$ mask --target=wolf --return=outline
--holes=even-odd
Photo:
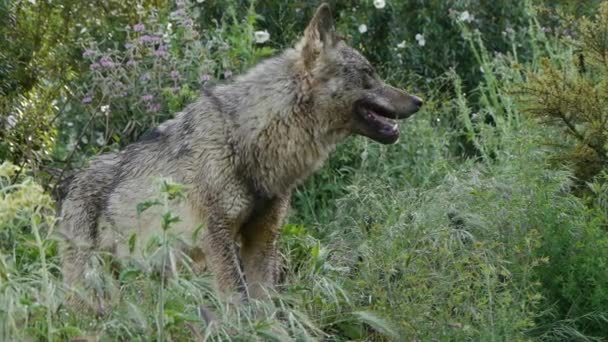
[[[276,283],[277,238],[288,209],[292,191],[319,168],[338,144],[353,135],[361,135],[384,144],[394,144],[399,138],[398,120],[409,117],[421,108],[423,100],[384,83],[368,60],[337,35],[329,5],[321,4],[295,46],[254,66],[231,82],[217,85],[202,90],[199,98],[179,113],[121,151],[98,156],[73,177],[61,206],[62,221],[59,229],[65,241],[61,244],[62,270],[67,287],[83,285],[84,274],[93,251],[108,251],[119,257],[129,256],[128,240],[134,233],[140,242],[160,231],[160,213],[149,210],[138,216],[135,209],[137,204],[155,195],[155,178],[168,177],[184,185],[185,200],[170,203],[171,210],[182,219],[172,229],[179,234],[191,234],[196,227],[203,226],[198,243],[204,255],[204,262],[213,275],[217,286],[223,292],[235,293],[244,299],[259,298]]]

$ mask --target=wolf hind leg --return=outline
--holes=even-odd
[[[104,283],[105,277],[101,266],[101,262],[90,248],[71,248],[64,248],[61,258],[63,281],[66,292],[66,305],[72,309],[79,310],[94,310],[99,316],[103,316],[106,312],[105,287]]]
[[[68,200],[64,205],[64,215],[61,230],[60,248],[61,268],[66,295],[66,305],[74,309],[95,309],[99,315],[105,313],[104,288],[103,284],[105,279],[102,268],[102,262],[94,251],[96,247],[96,234],[91,234],[96,224],[95,210],[86,210],[85,202]]]

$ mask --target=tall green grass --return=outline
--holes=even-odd
[[[159,261],[165,264],[180,253],[168,223],[163,235],[151,240],[149,256],[122,261],[117,277],[112,276],[108,256],[100,255],[100,267],[92,271],[105,288],[109,306],[106,315],[98,318],[93,311],[72,312],[63,303],[65,293],[58,270],[56,245],[51,235],[55,222],[49,197],[30,178],[18,177],[8,163],[0,169],[0,339],[5,340],[63,340],[79,336],[104,340],[277,340],[422,340],[602,340],[606,335],[608,237],[606,233],[608,190],[600,184],[591,185],[597,196],[593,204],[570,193],[573,181],[569,168],[553,163],[554,150],[546,143],[558,133],[522,115],[512,91],[525,81],[522,63],[514,56],[495,57],[485,50],[480,36],[473,32],[466,36],[485,75],[473,94],[464,94],[459,74],[449,72],[436,82],[451,91],[427,94],[427,107],[402,126],[402,139],[396,146],[384,146],[356,137],[340,148],[325,168],[295,193],[294,208],[281,238],[283,280],[276,290],[269,290],[271,300],[238,306],[221,298],[213,288],[210,275],[193,273],[187,258],[173,269],[170,278],[154,270]],[[567,49],[557,51],[533,21],[527,34],[537,56],[553,53],[568,53]],[[216,318],[211,322],[203,318],[210,311]]]

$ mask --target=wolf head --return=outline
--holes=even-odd
[[[384,144],[394,144],[399,137],[397,120],[407,118],[419,110],[423,103],[421,99],[389,85],[382,81],[369,61],[356,50],[350,47],[336,35],[332,16],[328,4],[321,4],[304,32],[304,36],[296,47],[300,60],[300,68],[308,81],[315,109],[323,118],[329,130],[345,131],[349,134],[359,134]]]

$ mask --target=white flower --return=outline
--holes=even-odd
[[[381,9],[385,7],[386,4],[384,0],[374,0],[373,3],[373,4],[377,9]]]
[[[96,140],[97,145],[101,146],[105,145],[105,137],[104,139],[103,135],[99,135],[97,139]]]
[[[270,35],[266,30],[262,31],[258,31],[254,32],[254,38],[256,43],[261,44],[269,40]]]
[[[198,4],[199,3],[202,3],[206,0],[196,0]]]
[[[420,46],[425,46],[426,42],[425,38],[422,34],[418,33],[415,37],[416,40]]]
[[[100,107],[100,108],[103,113],[107,113],[109,110],[109,105],[104,105]]]
[[[361,24],[360,26],[359,24],[358,30],[360,33],[364,33],[367,32],[367,26],[365,24]]]
[[[5,127],[7,130],[12,128],[16,125],[18,120],[17,119],[15,116],[11,115],[9,115],[6,119]]]
[[[401,49],[405,48],[406,44],[405,40],[403,40],[403,41],[398,44],[397,43],[397,48]]]
[[[473,15],[472,15],[467,11],[466,10],[463,12],[459,14],[458,20],[462,22],[469,22],[469,23],[473,21],[474,19]]]
[[[509,27],[508,27],[504,30],[506,31],[502,31],[502,35],[504,36],[508,35],[512,35],[516,32],[515,31],[513,28]]]

